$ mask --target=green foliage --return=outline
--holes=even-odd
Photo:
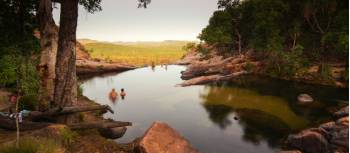
[[[243,1],[237,0],[219,0],[218,5],[221,9],[215,12],[209,21],[209,25],[202,30],[199,39],[209,44],[237,45],[237,40],[241,40],[242,49],[252,49],[256,51],[264,52],[273,56],[280,56],[278,52],[288,53],[297,43],[304,47],[304,55],[308,55],[312,61],[331,55],[341,58],[348,54],[349,47],[348,46],[348,17],[349,19],[348,1],[334,0],[307,0],[303,1],[285,0],[247,0]],[[286,60],[292,55],[286,55]]]
[[[0,145],[0,152],[3,153],[59,153],[60,151],[60,146],[52,140],[46,139],[40,139],[28,138],[25,138],[21,139],[19,144],[19,148],[16,147],[15,143],[11,143],[3,145]]]
[[[0,60],[0,84],[5,85],[5,86],[12,85],[16,83],[17,73],[18,69],[17,64],[19,63],[18,58],[13,55],[4,55],[6,56],[2,56]]]
[[[252,72],[254,70],[255,66],[256,65],[254,65],[249,61],[245,63],[247,64],[244,65],[244,69],[248,72]]]
[[[78,88],[78,95],[81,96],[83,95],[83,88],[84,87],[80,86]]]
[[[307,59],[303,58],[302,53],[303,55],[303,48],[301,45],[297,45],[289,52],[272,52],[268,60],[268,66],[267,70],[271,75],[276,76],[292,77],[296,75],[298,71],[299,70],[308,65],[308,63]]]
[[[27,110],[36,110],[36,108],[38,104],[38,99],[37,95],[25,95],[21,97],[19,102],[20,102],[19,104],[20,110],[26,109]]]
[[[200,45],[197,45],[197,50],[200,54],[201,53],[202,56],[207,57],[209,53],[209,49],[202,45],[203,44],[198,44]]]
[[[209,21],[209,25],[205,28],[203,29],[201,33],[198,37],[200,40],[204,40],[206,43],[211,44],[220,43],[225,44],[232,43],[233,40],[231,34],[232,36],[232,19],[231,14],[227,11],[220,10],[215,12],[214,13],[212,17],[211,17]]]
[[[92,13],[97,12],[102,10],[101,4],[101,0],[79,0],[79,4],[83,6],[85,9],[86,10],[90,13]]]
[[[321,78],[322,79],[327,80],[331,79],[331,66],[329,64],[325,63],[321,63],[320,68],[319,66],[319,70],[318,72]]]

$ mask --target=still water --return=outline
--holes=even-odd
[[[173,65],[165,67],[158,66],[153,69],[147,67],[116,74],[95,77],[84,81],[82,85],[83,95],[102,104],[107,104],[113,108],[116,114],[108,113],[103,117],[121,121],[129,121],[133,123],[124,136],[116,142],[129,142],[136,138],[141,136],[154,121],[161,121],[167,123],[181,133],[196,148],[204,153],[263,153],[278,152],[285,137],[292,132],[324,122],[331,119],[331,112],[339,107],[348,103],[348,89],[339,89],[321,86],[313,86],[286,81],[269,79],[268,78],[248,76],[239,78],[232,82],[213,85],[203,85],[187,87],[179,87],[175,85],[181,83],[180,73],[186,67]],[[313,96],[316,100],[315,104],[307,106],[298,104],[296,98],[299,93],[307,93]],[[119,92],[121,88],[125,89],[127,95],[124,100],[119,97],[114,103],[107,96],[113,87]]]

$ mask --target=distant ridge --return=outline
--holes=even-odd
[[[187,43],[192,42],[199,43],[199,41],[181,40],[172,40],[154,41],[113,41],[115,42],[103,41],[96,40],[84,38],[82,39],[78,39],[79,42],[84,45],[86,44],[97,43],[107,43],[111,44],[126,45],[141,45],[139,44],[146,45],[158,45],[156,44],[162,45],[166,44],[181,43]]]

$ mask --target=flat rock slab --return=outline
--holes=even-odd
[[[154,122],[151,127],[147,130],[145,134],[141,139],[138,146],[140,152],[145,153],[198,153],[198,151],[192,147],[188,141],[184,138],[175,130],[165,123],[159,122]]]

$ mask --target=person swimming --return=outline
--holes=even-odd
[[[111,92],[109,93],[109,97],[112,102],[115,102],[117,98],[118,95],[114,88],[113,88]]]
[[[126,95],[125,90],[124,92],[124,88],[122,88],[120,94],[121,98],[124,99]]]

